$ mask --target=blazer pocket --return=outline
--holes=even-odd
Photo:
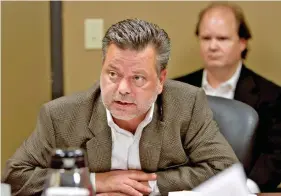
[[[186,159],[186,161],[182,163],[169,166],[165,167],[164,166],[164,170],[171,169],[175,169],[182,166],[187,166],[189,161],[189,159]]]

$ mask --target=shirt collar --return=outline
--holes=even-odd
[[[219,87],[227,87],[231,89],[232,90],[234,90],[236,87],[236,85],[238,81],[241,71],[242,67],[242,61],[240,61],[238,66],[235,72],[230,79],[226,81],[219,85]],[[204,68],[203,72],[202,81],[202,87],[205,89],[212,88],[210,84],[208,83],[207,78],[207,72]]]

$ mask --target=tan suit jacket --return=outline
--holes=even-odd
[[[163,93],[158,97],[155,107],[152,122],[144,128],[140,142],[140,159],[142,170],[148,172],[157,172],[157,184],[162,195],[167,195],[169,191],[175,191],[191,189],[225,168],[238,161],[233,151],[221,134],[216,124],[212,119],[212,113],[207,104],[206,97],[203,90],[186,84],[169,80],[165,82]],[[91,172],[105,172],[111,170],[111,159],[112,141],[110,128],[107,124],[105,109],[101,100],[99,84],[98,82],[90,90],[73,95],[60,98],[44,104],[40,112],[35,130],[31,135],[8,161],[2,180],[12,185],[12,191],[14,195],[33,195],[41,193],[47,173],[50,160],[50,154],[53,148],[79,147],[85,149],[87,155],[88,165]]]

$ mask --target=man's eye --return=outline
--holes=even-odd
[[[109,71],[109,76],[112,78],[116,77],[118,75],[116,73],[111,71],[110,73]]]
[[[119,79],[120,78],[118,74],[117,73],[113,71],[109,71],[108,75],[109,73],[109,79],[113,82],[117,82]]]
[[[211,39],[211,37],[207,36],[202,36],[201,39],[207,41]]]
[[[225,37],[218,37],[218,40],[223,41],[227,40],[229,38]]]
[[[133,77],[135,85],[139,87],[143,86],[145,83],[146,82],[145,77],[136,75],[136,76]]]
[[[136,76],[133,78],[137,81],[138,80],[140,80],[144,78],[141,76]]]

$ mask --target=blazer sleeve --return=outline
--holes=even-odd
[[[55,146],[55,137],[54,130],[50,113],[47,107],[43,106],[40,110],[35,130],[28,139],[24,141],[22,145],[17,150],[13,156],[7,161],[7,164],[2,176],[2,181],[11,185],[12,195],[37,195],[41,194],[46,176],[47,175],[50,156],[52,150]]]
[[[249,178],[254,180],[258,185],[262,192],[281,192],[277,187],[281,182],[281,90],[279,87],[278,96],[274,101],[263,103],[261,108],[259,108],[260,124],[257,133],[257,137],[256,141],[255,152],[258,156],[249,175]]]
[[[199,89],[196,96],[190,124],[186,129],[186,136],[183,144],[187,157],[191,160],[191,164],[185,166],[181,166],[175,169],[171,169],[164,171],[157,172],[157,182],[161,195],[168,195],[168,192],[182,190],[190,190],[214,175],[235,163],[239,161],[238,160],[233,150],[220,132],[218,127],[215,121],[213,121],[213,115],[208,105],[205,93],[202,89]]]

